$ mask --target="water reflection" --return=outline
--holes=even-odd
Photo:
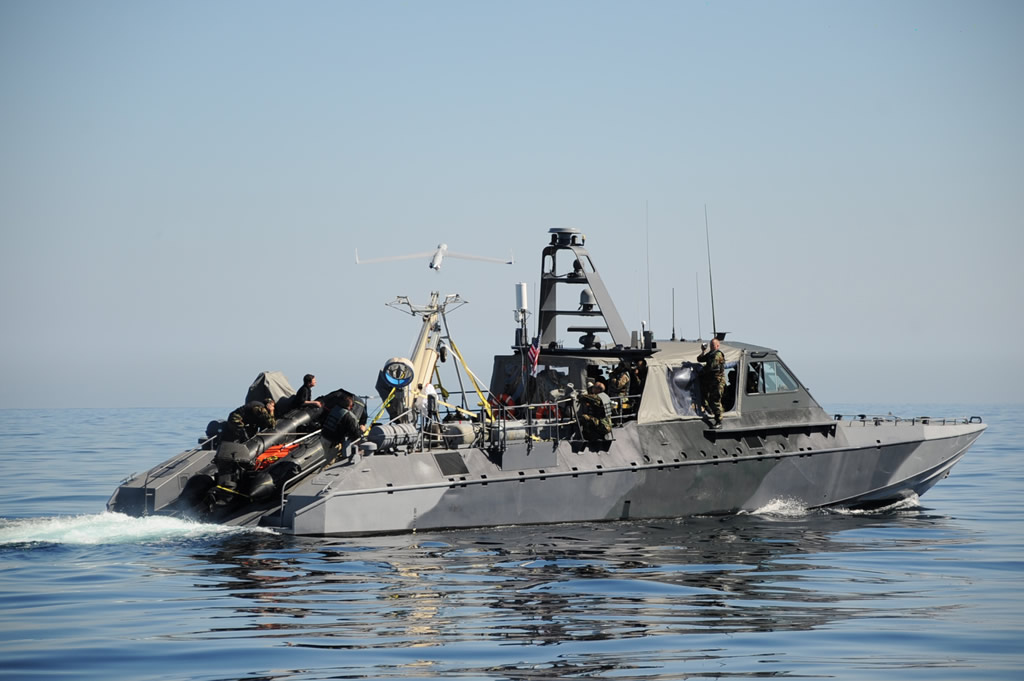
[[[717,635],[740,635],[814,629],[857,617],[876,617],[903,600],[911,577],[899,567],[900,556],[972,541],[971,537],[942,519],[915,512],[884,516],[851,517],[820,514],[793,518],[734,517],[677,521],[512,528],[338,540],[297,538],[277,535],[246,535],[220,540],[193,553],[196,562],[187,567],[206,599],[215,594],[219,604],[194,637],[278,637],[288,647],[319,650],[384,651],[418,648],[442,648],[427,657],[466,661],[466,651],[481,643],[532,647],[546,673],[570,663],[574,674],[641,668],[644,652],[663,660],[714,657],[706,647],[687,648],[683,643]],[[635,655],[613,654],[587,644],[641,639],[652,639]],[[443,666],[445,673],[480,673],[486,668]],[[536,653],[546,647],[558,647],[557,655]],[[514,678],[527,678],[516,662]]]

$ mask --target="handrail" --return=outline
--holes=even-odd
[[[304,436],[283,444],[288,445],[296,445],[301,443],[321,433],[323,429],[318,429],[305,435]],[[294,434],[292,433],[286,433],[289,434]]]
[[[408,418],[419,414],[415,408],[409,408],[389,420],[388,423],[412,423],[417,425],[415,440],[405,443],[403,447],[411,446],[411,451],[422,452],[432,448],[426,445],[428,437],[435,438],[436,434],[426,430],[433,424],[443,427],[453,422],[446,419],[455,415],[459,423],[469,421],[474,427],[474,438],[469,446],[484,447],[489,445],[501,447],[507,443],[509,432],[526,432],[527,437],[534,440],[557,441],[567,436],[561,432],[563,428],[572,426],[579,427],[575,406],[576,396],[574,392],[557,399],[536,403],[504,405],[491,403],[490,418],[483,409],[478,413],[473,413],[448,401],[437,400],[438,405],[445,408],[437,418],[430,414],[427,418]],[[615,428],[637,419],[637,407],[641,397],[639,393],[610,397],[612,408],[609,416]],[[489,434],[493,426],[497,426],[497,440],[490,440]],[[442,441],[445,436],[443,432],[440,436]]]
[[[328,466],[328,455],[325,449],[323,461],[319,464],[288,479],[281,485],[280,504],[279,514],[283,516],[283,512],[286,500],[288,488],[298,479],[311,476],[322,470]],[[311,437],[320,434],[323,429],[318,430],[294,442],[298,443]],[[358,443],[366,439],[366,434],[363,435],[349,443],[349,447],[353,447]],[[323,490],[329,489],[330,483]]]
[[[852,414],[842,414],[836,413],[833,421],[853,424],[866,425],[870,422],[874,425],[890,424],[895,425],[902,423],[913,425],[950,425],[983,423],[981,416],[941,417],[921,416],[909,418],[898,417],[890,413],[886,415]]]
[[[491,443],[500,448],[506,444],[509,431],[525,431],[528,438],[547,441],[558,441],[566,435],[560,432],[565,427],[580,428],[579,424],[574,393],[561,398],[539,403],[531,403],[520,405],[500,405],[493,410],[497,418],[482,423],[497,424],[500,441]],[[640,394],[628,394],[609,398],[613,409],[609,415],[614,427],[620,427],[627,422],[637,419],[636,411],[629,405],[639,404]],[[523,418],[523,414],[528,414],[529,418]]]

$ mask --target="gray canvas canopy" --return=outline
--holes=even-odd
[[[263,401],[269,397],[276,402],[282,399],[294,395],[295,391],[291,386],[283,373],[278,371],[260,372],[249,388],[246,397],[246,403],[253,401]]]
[[[699,342],[683,342],[659,341],[659,351],[647,359],[648,371],[638,417],[638,423],[652,423],[700,418],[691,405],[693,396],[696,392],[698,357],[702,352]],[[724,343],[719,347],[725,356],[727,371],[738,363],[743,353],[741,348]]]

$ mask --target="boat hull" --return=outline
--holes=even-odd
[[[744,435],[699,430],[705,447],[674,448],[669,428],[631,426],[622,429],[606,452],[594,451],[571,442],[539,443],[533,448],[539,464],[502,466],[481,449],[441,450],[367,457],[328,469],[296,488],[288,497],[282,518],[287,530],[300,535],[355,535],[449,528],[696,516],[754,511],[782,498],[809,508],[837,506],[872,507],[922,493],[946,475],[985,428],[978,423],[935,426],[905,423],[876,426],[843,425],[833,430],[827,447],[807,448],[790,433],[791,449],[778,440],[781,449],[744,447]],[[463,466],[451,466],[452,453],[456,452]]]
[[[966,420],[859,416],[851,421],[827,414],[772,348],[727,340],[723,331],[709,341],[677,339],[656,342],[651,330],[627,331],[577,229],[553,228],[542,252],[537,334],[531,342],[526,326],[525,285],[517,285],[517,321],[513,354],[495,355],[489,387],[482,387],[448,333],[446,309],[463,304],[459,296],[432,292],[430,303],[422,307],[401,296],[394,303],[420,319],[421,327],[410,358],[391,358],[378,375],[378,391],[390,419],[358,434],[344,410],[354,406],[352,393],[336,390],[323,425],[333,453],[347,451],[341,461],[320,470],[320,458],[295,477],[251,482],[261,442],[220,443],[215,477],[189,454],[122,486],[110,504],[155,512],[191,507],[223,509],[225,522],[274,524],[298,535],[356,535],[504,525],[665,518],[753,512],[781,499],[807,508],[880,506],[923,493],[948,473],[985,428],[977,416]],[[443,389],[439,369],[449,349],[457,360],[459,393]],[[256,436],[288,439],[292,430],[278,423],[278,433]],[[235,493],[247,494],[256,503],[238,504]],[[280,499],[279,508],[262,507],[272,495]]]

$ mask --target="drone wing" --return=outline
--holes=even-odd
[[[514,264],[514,258],[510,252],[510,259],[495,258],[491,257],[463,254],[450,251],[447,251],[446,256],[447,257],[469,260],[474,260],[478,261],[491,262],[503,264]]]
[[[429,257],[434,255],[435,251],[430,251],[406,255],[391,256],[368,259],[361,259],[358,255],[358,250],[355,251],[356,264],[367,264],[414,259]]]

